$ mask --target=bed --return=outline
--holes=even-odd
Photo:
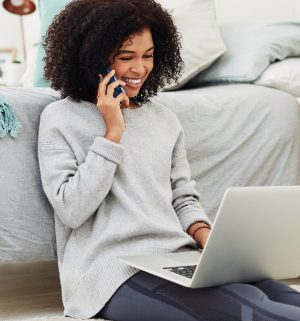
[[[221,199],[228,186],[275,185],[300,185],[300,118],[299,103],[295,97],[300,97],[300,24],[291,22],[266,25],[238,24],[233,23],[217,26],[213,0],[203,1],[193,0],[187,6],[180,1],[158,0],[174,14],[174,20],[183,36],[183,56],[186,68],[178,84],[171,84],[152,99],[161,103],[177,114],[185,132],[185,142],[192,175],[202,196],[201,202],[209,217],[214,220]],[[61,99],[59,92],[54,91],[42,78],[42,53],[40,46],[33,66],[29,66],[24,76],[23,83],[25,87],[0,87],[0,140],[1,147],[0,162],[0,264],[23,262],[48,261],[57,260],[53,210],[43,191],[39,171],[37,155],[37,138],[40,114],[47,105],[56,100]],[[47,1],[39,0],[42,35],[46,30],[54,15],[59,12],[68,1]],[[22,126],[19,133],[16,137],[11,132],[1,132],[3,124],[3,111],[8,105]],[[190,26],[203,31],[196,37],[190,37]]]
[[[279,90],[251,84],[227,84],[169,92],[161,92],[154,99],[167,107],[176,113],[183,126],[185,132],[187,155],[190,163],[192,175],[202,196],[202,203],[209,216],[213,220],[222,197],[226,189],[231,186],[268,185],[300,185],[300,111],[298,101],[291,95]],[[0,190],[1,199],[0,222],[0,263],[44,261],[56,260],[56,249],[53,210],[42,190],[36,150],[39,116],[46,105],[61,98],[59,94],[50,88],[27,88],[9,87],[0,89],[0,94],[4,95],[14,110],[17,117],[22,123],[22,131],[17,138],[8,136],[1,140],[0,175],[1,179]],[[24,198],[24,190],[31,190],[30,197]]]

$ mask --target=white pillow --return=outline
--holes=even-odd
[[[181,87],[192,78],[196,76],[201,71],[208,67],[227,50],[222,38],[216,21],[214,0],[155,0],[159,3],[170,13],[177,28],[179,33],[182,35],[182,56],[185,66],[177,85],[175,81],[165,87],[164,90],[175,90]]]
[[[277,62],[271,64],[255,82],[256,84],[275,88],[286,92],[296,97],[300,97],[300,57],[293,58],[287,58],[281,61]]]

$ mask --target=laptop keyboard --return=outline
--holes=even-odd
[[[186,277],[191,279],[193,276],[194,272],[196,268],[196,265],[189,265],[187,266],[163,267],[163,269],[168,269],[170,271],[175,273]]]

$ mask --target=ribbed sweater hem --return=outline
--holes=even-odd
[[[133,275],[141,270],[129,266],[119,261],[117,257],[111,258],[113,259],[105,260],[101,265],[89,272],[82,278],[73,294],[64,304],[64,316],[82,319],[86,319],[91,318],[99,312],[109,300],[120,286]],[[161,254],[171,253],[175,252],[175,249],[151,248],[146,248],[130,254],[130,255]],[[107,282],[103,287],[103,275],[106,275],[108,270],[113,271],[109,279],[109,287]]]

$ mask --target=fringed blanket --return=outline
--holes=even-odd
[[[3,138],[9,132],[11,136],[11,137],[15,138],[18,134],[20,132],[21,126],[22,128],[21,122],[18,121],[10,105],[5,99],[5,97],[0,95],[0,138]]]

